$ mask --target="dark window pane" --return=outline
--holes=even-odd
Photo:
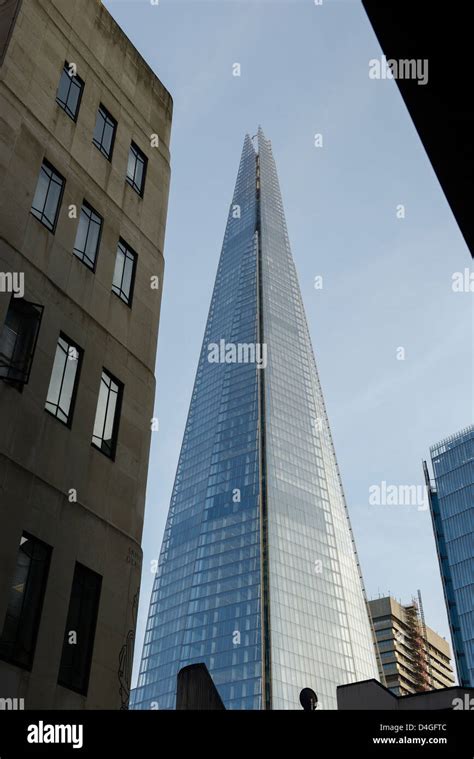
[[[73,120],[76,120],[81,100],[84,83],[82,79],[76,75],[71,74],[72,67],[66,62],[62,71],[57,94],[56,101]]]
[[[118,244],[113,278],[112,291],[128,305],[130,306],[132,301],[134,281],[137,257],[136,253],[121,239]]]
[[[81,210],[73,252],[85,265],[94,271],[99,246],[103,220],[101,216],[88,204],[84,200]]]
[[[71,425],[82,357],[82,349],[65,336],[61,334],[58,341],[45,408],[49,412],[66,424]]]
[[[55,230],[63,191],[64,190],[65,180],[47,161],[43,161],[31,209],[31,213],[52,232]]]
[[[115,455],[118,433],[123,385],[105,370],[103,370],[102,374],[93,432],[92,443],[95,447],[99,448],[103,453],[113,459]]]
[[[127,170],[127,181],[135,190],[138,194],[143,195],[147,162],[147,159],[143,152],[132,142],[130,147]]]
[[[97,620],[102,579],[98,574],[76,562],[65,632],[58,679],[59,684],[87,696],[87,692]]]
[[[0,335],[0,379],[23,385],[28,382],[43,310],[42,306],[28,302],[23,298],[16,298],[12,296],[2,331]]]
[[[49,569],[52,548],[27,533],[23,533],[20,543],[16,565],[10,588],[7,610],[3,629],[0,639],[0,658],[18,666],[31,669],[33,661],[37,635]]]
[[[93,143],[102,153],[108,160],[111,160],[113,149],[117,124],[116,120],[111,115],[101,103],[98,110],[93,137]]]

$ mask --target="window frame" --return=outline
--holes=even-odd
[[[92,447],[99,451],[111,461],[115,461],[118,442],[120,424],[124,391],[124,384],[106,368],[102,367],[99,386],[99,392],[97,396],[96,414],[94,418],[94,424],[91,443]],[[111,450],[109,454],[106,449],[105,451],[103,446],[94,442],[94,431],[100,395],[100,391],[102,382],[102,378],[104,374],[118,387],[117,400],[115,408],[111,442]],[[110,390],[107,399],[105,416],[103,421],[102,434],[104,432],[107,421],[107,410],[109,405],[110,395]],[[102,435],[101,440],[103,443],[104,437]]]
[[[76,561],[72,578],[67,615],[57,679],[57,683],[62,687],[66,688],[83,696],[87,696],[90,678],[91,670],[98,620],[103,581],[103,576],[86,566],[80,562]],[[63,663],[63,658],[68,650],[66,647],[72,645],[67,642],[67,638],[70,627],[76,620],[70,620],[71,606],[76,578],[76,572],[82,571],[82,578],[92,577],[96,583],[95,590],[93,622],[88,629],[89,637],[85,659],[84,670],[81,686],[76,686],[70,681],[74,678],[68,679],[60,673],[65,665]],[[84,594],[80,594],[79,615],[83,604]],[[73,649],[73,657],[78,652]]]
[[[128,174],[128,162],[127,165],[126,182],[138,195],[139,197],[143,198],[146,180],[148,163],[148,157],[139,147],[136,142],[132,140],[129,149],[129,153],[135,151],[135,160],[137,161],[138,157],[143,158],[143,170],[141,186],[140,189],[135,181],[136,180],[130,178]],[[134,177],[136,173],[136,163],[135,168]]]
[[[30,210],[31,215],[45,227],[50,233],[54,235],[56,231],[64,193],[66,182],[65,177],[45,158],[43,158],[40,169]],[[62,180],[61,190],[60,192],[56,209],[54,222],[52,228],[45,223],[44,218],[47,218],[44,213],[44,205],[40,215],[39,214],[38,210],[33,208],[33,204],[40,177],[44,166],[47,168]],[[45,198],[45,206],[47,199],[52,179],[50,178],[47,192]]]
[[[85,83],[83,79],[77,74],[72,77],[69,73],[69,68],[71,64],[65,61],[60,77],[56,94],[56,102],[59,106],[74,123],[77,123],[78,116],[80,110]],[[72,115],[71,109],[68,109],[67,100],[63,105],[63,102],[59,100],[59,90],[62,77],[64,73],[68,76],[72,83],[73,81],[77,80],[79,87],[79,93],[75,115]],[[69,87],[68,96],[69,96],[70,89]]]
[[[22,545],[21,538],[25,537],[27,541],[30,540],[46,549],[46,555],[44,567],[44,574],[42,579],[41,594],[33,617],[34,623],[32,626],[33,630],[30,643],[29,659],[26,664],[13,654],[6,656],[2,654],[0,648],[0,660],[6,662],[23,670],[30,672],[33,668],[39,631],[48,584],[53,547],[38,538],[27,531],[23,530],[21,534],[20,542],[17,550],[15,566],[11,580],[14,580],[17,569],[19,553]],[[30,563],[26,580],[23,592],[23,596],[19,618],[19,628],[25,606],[25,601],[26,595],[31,578],[31,570],[34,559],[30,558]],[[2,630],[0,632],[0,641],[2,638],[10,600],[10,593],[7,603],[7,610],[5,616]],[[13,644],[13,650],[17,647],[18,632],[16,632],[15,640]]]
[[[122,272],[120,287],[120,292],[117,292],[114,288],[116,287],[112,277],[112,286],[111,291],[120,301],[130,308],[132,307],[137,267],[138,263],[138,255],[134,249],[120,236],[117,246],[113,278],[114,277],[118,251],[121,244],[125,249],[125,260],[128,252],[133,258],[133,265],[130,283],[130,293],[127,301],[121,294],[119,293],[125,293],[122,288],[123,280],[125,269],[125,263]]]
[[[84,198],[81,205],[81,210],[76,230],[76,237],[74,242],[73,251],[72,251],[75,258],[83,264],[91,272],[95,273],[99,254],[104,223],[104,217]],[[97,242],[97,246],[93,266],[86,262],[89,260],[84,251],[80,256],[76,251],[75,242],[79,228],[81,215],[83,207],[85,207],[92,213],[100,219],[100,227]],[[89,229],[86,238],[86,245],[89,234]],[[89,225],[91,223],[89,219]]]
[[[106,159],[111,163],[113,155],[118,124],[117,120],[112,115],[108,109],[100,101],[96,115],[96,122],[94,126],[94,131],[92,141],[93,144]],[[101,111],[105,114],[105,124],[108,118],[114,125],[109,154],[107,153],[103,147],[103,139],[105,128],[102,131],[102,135],[100,145],[96,140],[94,135],[97,125],[97,120],[98,116]]]
[[[0,377],[0,380],[5,382],[13,386],[22,391],[23,387],[29,382],[33,362],[42,321],[44,310],[44,306],[41,304],[34,303],[23,298],[15,298],[12,294],[0,335],[1,339],[8,315],[12,302],[18,301],[19,305],[28,306],[37,311],[37,319],[35,332],[30,349],[27,370],[24,374],[23,380],[18,378],[13,378],[8,376]]]
[[[50,379],[50,385],[53,373],[59,339],[61,339],[67,343],[69,352],[69,348],[73,347],[78,352],[77,365],[69,410],[66,422],[55,413],[47,407],[49,390],[50,386],[49,384],[44,407],[44,410],[67,428],[71,429],[74,414],[78,391],[84,351],[77,343],[69,338],[64,332],[60,331],[56,344],[56,349],[51,369]],[[58,400],[60,401],[64,380],[65,372],[65,368],[62,375]],[[66,362],[71,359],[67,356]],[[59,408],[59,402],[56,407]]]

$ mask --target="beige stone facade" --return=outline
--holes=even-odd
[[[455,681],[451,661],[451,652],[449,643],[428,626],[423,629],[423,624],[416,600],[405,607],[391,597],[370,600],[369,605],[378,648],[378,657],[381,680],[396,696],[404,696],[425,691],[434,690],[452,687]]]
[[[10,0],[0,15],[0,145],[0,272],[24,273],[24,299],[44,307],[29,379],[22,389],[0,380],[0,634],[8,605],[21,535],[26,531],[52,548],[32,667],[26,669],[0,660],[0,698],[24,698],[25,708],[123,708],[127,702],[141,567],[141,542],[155,387],[154,373],[163,277],[163,252],[170,174],[169,144],[172,112],[172,98],[98,0]],[[102,583],[87,695],[57,684],[74,570],[76,561],[101,576]],[[44,410],[59,333],[64,333],[84,350],[72,423],[68,427]],[[91,445],[101,376],[104,367],[124,385],[115,459],[111,459]],[[53,234],[30,211],[44,158],[66,179],[56,228]],[[73,207],[79,210],[84,199],[104,218],[95,272],[72,253],[78,224]],[[118,238],[124,238],[137,255],[132,304],[127,306],[112,290]],[[74,63],[84,86],[76,122],[55,101],[64,62]],[[109,162],[92,142],[98,105],[103,104],[118,123],[112,157]],[[143,198],[125,180],[131,140],[138,144],[148,160]],[[12,294],[0,291],[0,332],[4,323]]]

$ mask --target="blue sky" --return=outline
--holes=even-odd
[[[172,177],[165,249],[165,276],[158,351],[156,408],[161,430],[153,433],[143,543],[144,559],[135,662],[140,658],[152,581],[151,562],[158,557],[216,269],[245,132],[254,134],[259,123],[273,143],[288,227],[368,596],[390,593],[405,603],[421,588],[427,624],[446,637],[449,633],[429,513],[412,506],[369,506],[369,489],[373,484],[422,485],[422,459],[428,457],[429,445],[469,424],[472,418],[472,294],[452,290],[452,275],[470,266],[469,254],[394,81],[369,79],[369,61],[383,54],[359,0],[326,0],[318,7],[313,0],[192,1],[163,0],[155,7],[147,0],[106,0],[105,5],[173,96]],[[323,134],[323,148],[314,147],[314,134]],[[241,77],[232,76],[233,63],[241,63]],[[314,278],[322,275],[324,288],[315,290]],[[405,348],[405,361],[396,360],[398,347]],[[405,206],[405,218],[396,218],[399,204]]]

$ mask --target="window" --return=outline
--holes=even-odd
[[[131,306],[134,284],[137,254],[120,238],[117,249],[116,260],[112,287],[112,291],[128,305]]]
[[[133,141],[130,147],[127,171],[127,181],[140,196],[143,196],[147,164],[147,159],[143,152],[142,152]]]
[[[56,351],[45,408],[50,413],[66,425],[71,425],[83,352],[79,347],[63,334],[61,333],[58,340]]]
[[[109,457],[113,459],[115,455],[118,433],[120,412],[123,390],[123,385],[104,369],[102,373],[97,407],[92,440],[92,444]]]
[[[93,140],[94,145],[98,148],[107,159],[111,160],[112,156],[116,129],[117,125],[116,121],[102,104],[100,104],[97,115],[96,123],[94,131]]]
[[[32,205],[31,212],[49,231],[54,232],[56,227],[65,181],[63,177],[57,172],[51,164],[44,160],[41,169]]]
[[[43,311],[43,306],[31,303],[22,298],[12,296],[2,331],[0,335],[0,379],[17,384],[23,385],[28,383]]]
[[[4,625],[0,638],[0,658],[13,664],[30,670],[33,663],[34,653],[49,569],[51,553],[51,547],[27,533],[23,533],[20,542],[14,574],[10,585],[8,602]]]
[[[88,268],[95,271],[96,260],[99,247],[103,220],[101,216],[84,200],[81,209],[73,252]]]
[[[76,121],[80,105],[84,84],[83,80],[73,72],[75,68],[67,62],[65,62],[61,76],[57,93],[56,101],[72,120]]]
[[[66,625],[58,678],[58,683],[83,695],[87,694],[100,597],[102,580],[101,576],[80,564],[76,562],[73,580]]]

